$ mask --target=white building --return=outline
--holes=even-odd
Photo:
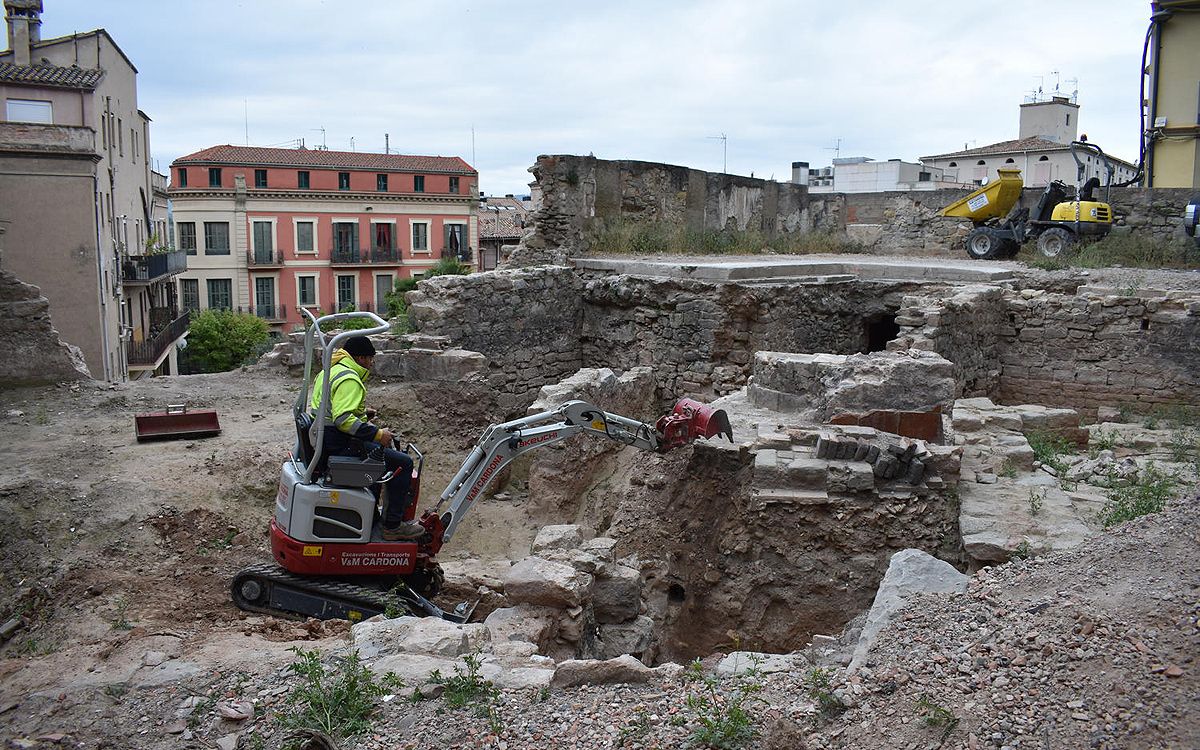
[[[809,169],[807,162],[794,162],[792,180],[793,184],[808,184],[810,193],[863,193],[897,191],[923,191],[949,187],[961,187],[957,182],[947,179],[943,170],[895,159],[880,162],[864,157],[834,158],[832,166],[818,169]]]
[[[1020,108],[1019,138],[970,149],[921,157],[921,161],[928,169],[941,169],[948,179],[979,186],[994,178],[999,167],[1014,167],[1020,169],[1026,186],[1043,187],[1055,179],[1074,186],[1078,181],[1077,166],[1070,152],[1069,142],[1078,139],[1078,106],[1065,97],[1054,97],[1049,101],[1022,104]],[[1108,183],[1104,167],[1099,159],[1089,155],[1081,155],[1085,170],[1083,181],[1095,175],[1100,178],[1102,185]],[[1137,166],[1110,156],[1114,170],[1112,183],[1120,183],[1133,179]]]

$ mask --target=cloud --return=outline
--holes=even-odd
[[[381,150],[386,132],[395,151],[463,156],[480,170],[485,190],[525,193],[529,166],[538,153],[594,153],[598,156],[661,161],[712,170],[721,169],[722,143],[711,136],[726,133],[730,172],[787,178],[792,160],[827,163],[839,138],[842,155],[908,159],[1017,137],[1017,107],[1042,76],[1043,90],[1078,78],[1082,129],[1113,154],[1136,160],[1139,66],[1149,4],[1115,0],[1063,5],[1087,11],[1083,16],[1030,0],[1008,0],[1001,6],[936,0],[928,2],[781,0],[560,3],[541,0],[520,4],[470,1],[338,3],[333,0],[241,0],[97,3],[87,0],[47,0],[43,18],[46,37],[104,25],[139,67],[139,103],[154,119],[152,145],[160,164],[213,144],[246,142],[247,121],[252,144],[319,143],[321,127],[331,149]]]

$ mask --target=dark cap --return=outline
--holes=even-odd
[[[368,357],[375,356],[376,351],[372,343],[368,337],[359,335],[348,339],[343,346],[346,352],[352,356],[363,356]]]

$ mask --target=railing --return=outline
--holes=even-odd
[[[181,273],[187,270],[187,258],[186,251],[173,251],[165,253],[145,256],[126,256],[122,262],[122,279],[126,282],[148,283],[164,277]]]
[[[172,306],[170,307],[150,307],[149,314],[150,330],[156,332],[162,330],[180,316],[176,307]]]
[[[285,320],[287,316],[287,307],[284,305],[259,305],[261,306],[250,307],[249,313],[263,319],[273,321]]]
[[[131,365],[153,365],[168,348],[187,331],[190,317],[190,313],[186,312],[179,317],[155,335],[141,342],[127,341],[127,362]]]
[[[284,262],[282,250],[265,250],[255,249],[247,253],[247,259],[248,265],[252,267],[259,266],[282,266]]]
[[[331,253],[331,263],[338,264],[398,264],[402,262],[402,250],[397,247],[377,247],[375,248],[334,248]]]

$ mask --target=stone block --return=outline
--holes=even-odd
[[[589,593],[592,586],[592,576],[577,572],[574,567],[535,556],[523,559],[506,571],[502,577],[506,594],[512,602],[539,605],[565,609],[579,606],[583,598]]]
[[[655,629],[654,620],[642,614],[629,622],[621,623],[600,623],[598,628],[601,645],[599,655],[603,658],[612,658],[627,654],[640,658],[655,644]]]
[[[397,653],[420,653],[444,656],[457,656],[468,652],[490,640],[489,629],[479,624],[466,625],[458,624],[432,617],[407,617],[357,623],[351,629],[352,645],[364,659],[373,659]]]
[[[550,525],[542,527],[537,533],[531,547],[531,552],[535,555],[540,555],[552,551],[564,551],[578,548],[581,544],[583,538],[580,526],[572,524],[564,525]]]
[[[597,575],[592,591],[593,610],[598,623],[618,623],[627,621],[636,617],[640,610],[642,585],[640,571],[614,563],[603,567]]]
[[[560,688],[588,685],[643,683],[649,681],[654,674],[651,669],[633,656],[626,655],[607,660],[568,660],[559,664],[553,679],[552,686]]]

